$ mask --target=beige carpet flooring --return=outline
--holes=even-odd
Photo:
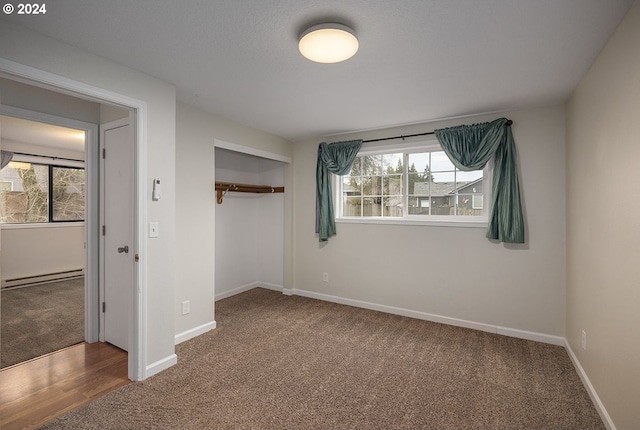
[[[355,308],[258,289],[216,302],[217,329],[177,346],[178,365],[144,381],[129,385],[46,425],[45,429],[456,429],[532,429],[575,430],[605,429],[564,349],[560,347]]]
[[[84,341],[84,278],[50,283],[34,286],[4,290],[0,291],[0,367],[5,367],[56,351]]]

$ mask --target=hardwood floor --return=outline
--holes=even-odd
[[[131,382],[127,377],[127,353],[111,345],[104,343],[82,343],[33,360],[0,370],[0,429],[5,430],[34,428],[100,397],[118,388]]]

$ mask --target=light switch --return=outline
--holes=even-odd
[[[155,238],[159,237],[159,223],[157,222],[150,222],[149,225],[149,237],[151,238]]]

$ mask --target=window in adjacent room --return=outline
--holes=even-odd
[[[0,222],[8,224],[22,224],[60,222],[83,221],[85,214],[85,173],[84,168],[41,164],[30,162],[12,161],[0,171]]]

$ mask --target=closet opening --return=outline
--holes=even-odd
[[[216,141],[215,156],[215,179],[218,190],[210,190],[216,199],[222,189],[229,188],[215,208],[215,301],[258,287],[281,291],[284,287],[284,235],[285,193],[289,191],[284,189],[286,157],[254,150],[223,142]],[[237,190],[244,190],[235,193],[230,185],[235,185]]]

